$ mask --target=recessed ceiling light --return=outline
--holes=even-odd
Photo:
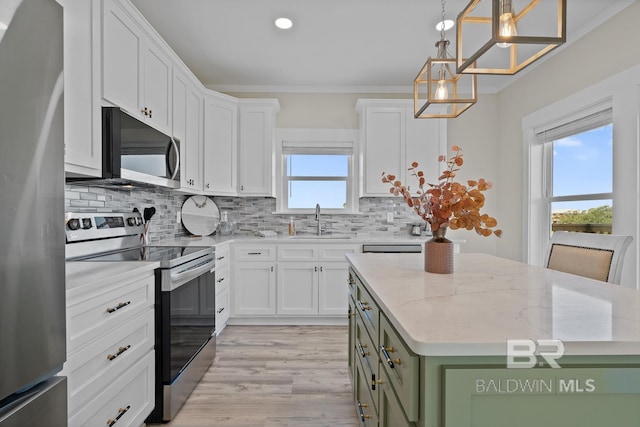
[[[285,17],[281,17],[276,19],[274,23],[275,23],[276,27],[286,30],[291,28],[293,24],[291,20],[291,19]]]
[[[454,21],[452,20],[447,20],[441,21],[436,24],[436,30],[438,31],[442,31],[443,28],[442,28],[444,25],[444,31],[446,31],[450,29],[454,26]]]

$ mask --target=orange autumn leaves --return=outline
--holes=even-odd
[[[447,166],[440,176],[438,184],[426,183],[423,171],[418,170],[419,163],[415,162],[408,169],[417,179],[419,188],[414,197],[409,191],[394,175],[382,173],[382,182],[391,184],[390,192],[396,196],[402,196],[407,204],[423,219],[429,223],[432,231],[443,228],[475,230],[479,235],[488,236],[494,234],[499,237],[503,234],[498,228],[496,219],[486,214],[481,214],[480,210],[484,206],[485,198],[483,192],[491,188],[491,183],[481,178],[477,181],[467,180],[466,185],[453,181],[464,162],[461,147],[453,146],[454,155],[447,160],[444,156],[440,156],[439,161],[446,162]]]

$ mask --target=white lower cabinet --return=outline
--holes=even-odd
[[[215,315],[216,335],[219,335],[225,327],[229,319],[231,310],[230,291],[231,274],[230,263],[230,245],[226,243],[215,246],[216,269],[215,274],[215,288],[216,292],[215,301]]]
[[[313,315],[318,313],[318,287],[319,283],[318,274],[318,267],[317,263],[311,262],[290,262],[278,262],[277,279],[277,314],[282,315]]]
[[[153,269],[142,274],[122,279],[105,279],[101,286],[85,285],[86,292],[79,292],[77,287],[67,291],[67,357],[62,374],[68,377],[68,410],[70,427],[99,425],[130,426],[141,426],[154,407],[155,358],[154,345],[154,293],[155,285]]]
[[[232,290],[233,307],[231,320],[240,322],[240,318],[260,317],[268,322],[269,318],[277,323],[288,322],[299,323],[344,319],[347,312],[347,295],[348,267],[344,259],[346,253],[353,253],[359,251],[359,245],[349,244],[276,243],[269,245],[261,245],[239,244],[234,247],[233,270],[234,284]]]

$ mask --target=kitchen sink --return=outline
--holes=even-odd
[[[352,236],[348,235],[340,234],[323,234],[319,236],[314,234],[300,234],[293,236],[289,237],[290,239],[301,240],[332,239],[352,239]]]

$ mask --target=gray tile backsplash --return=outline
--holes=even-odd
[[[190,234],[176,220],[177,213],[188,196],[161,188],[110,189],[80,185],[68,184],[65,188],[65,207],[66,211],[85,212],[110,212],[121,211],[128,212],[137,207],[142,213],[144,208],[154,206],[157,212],[150,222],[150,241],[154,242]],[[401,198],[361,198],[360,203],[360,215],[339,215],[321,214],[323,231],[341,234],[370,233],[377,235],[409,235],[410,224],[421,222],[416,214],[408,208]],[[235,223],[235,233],[252,233],[258,230],[272,230],[282,234],[286,233],[290,215],[274,215],[276,200],[272,198],[256,197],[243,198],[237,197],[212,197],[220,211],[228,211],[229,220]],[[308,215],[293,215],[298,233],[314,233],[316,229],[314,214]],[[391,223],[387,223],[387,212],[393,212],[395,220]]]

